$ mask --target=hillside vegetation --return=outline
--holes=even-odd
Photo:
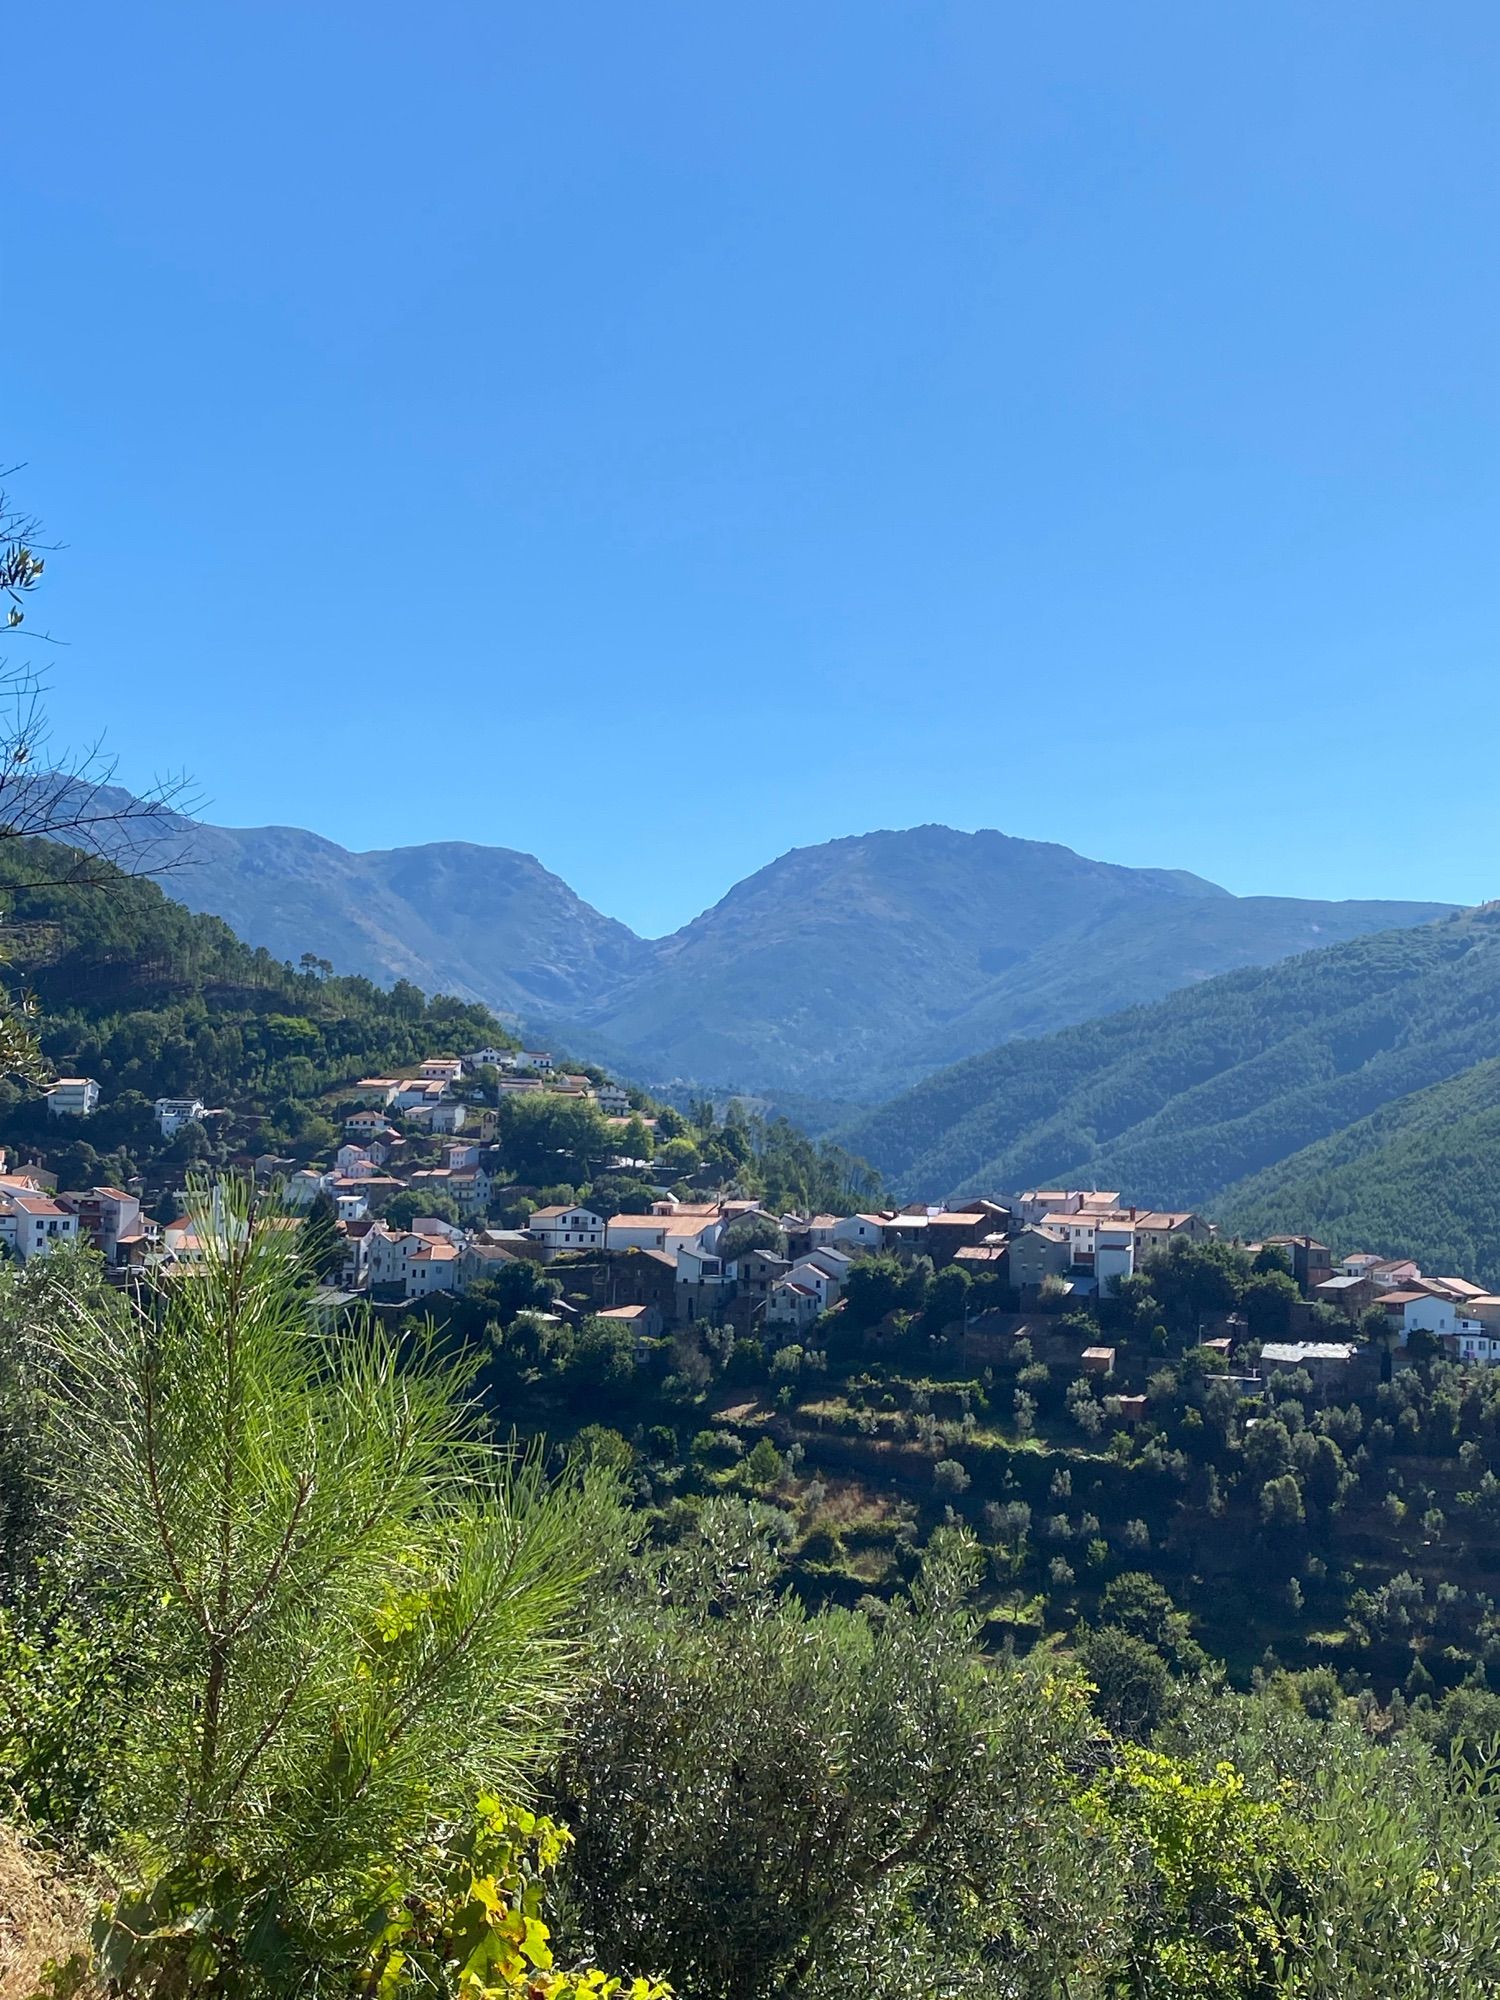
[[[8,983],[30,991],[38,1002],[43,1051],[60,1072],[93,1076],[103,1087],[100,1110],[77,1129],[49,1119],[45,1103],[25,1086],[0,1081],[0,1134],[12,1142],[69,1146],[73,1174],[136,1170],[164,1150],[150,1109],[156,1097],[192,1095],[233,1112],[236,1136],[264,1150],[315,1150],[336,1141],[323,1099],[331,1088],[365,1073],[391,1073],[438,1050],[512,1042],[486,1008],[441,996],[430,1000],[406,981],[386,991],[365,978],[330,976],[321,960],[297,969],[243,943],[221,920],[187,911],[155,883],[91,863],[92,887],[67,884],[78,857],[47,842],[26,840],[0,846],[0,899],[4,905]]]
[[[1412,1253],[1428,1271],[1470,1273],[1500,1286],[1500,1059],[1480,1063],[1449,1081],[1402,1099],[1227,1190],[1218,1209],[1240,1231],[1263,1233],[1309,1228],[1328,1240],[1365,1246],[1384,1254]]]
[[[1500,1236],[1493,1224],[1500,1184],[1485,1137],[1496,1086],[1490,1065],[1500,1054],[1500,908],[1489,906],[1434,923],[1352,941],[1272,967],[1226,975],[1157,1002],[1031,1042],[1009,1044],[935,1076],[850,1128],[847,1139],[905,1192],[937,1195],[980,1187],[1006,1190],[1054,1180],[1119,1188],[1135,1201],[1211,1208],[1231,1221],[1329,1229],[1372,1247],[1401,1248],[1500,1278]]]
[[[1229,968],[1266,963],[1313,946],[1440,914],[1439,906],[1238,898],[1185,871],[1114,867],[1051,844],[928,826],[861,835],[791,852],[738,885],[719,904],[655,947],[651,965],[586,1009],[580,1023],[628,1054],[646,1074],[871,1098],[994,1042],[1044,1032],[1160,995]]]
[[[8,982],[37,1000],[42,1051],[58,1073],[91,1075],[102,1087],[100,1108],[86,1121],[54,1118],[29,1082],[0,1080],[0,1142],[26,1158],[39,1153],[65,1188],[145,1178],[150,1196],[178,1189],[191,1163],[223,1165],[236,1154],[266,1152],[327,1165],[340,1141],[350,1084],[364,1074],[409,1074],[426,1055],[514,1043],[489,1010],[452,997],[427,998],[407,981],[387,991],[361,977],[338,977],[310,954],[296,968],[246,946],[217,918],[193,914],[149,881],[90,863],[91,887],[67,881],[77,855],[39,840],[0,844],[0,899],[7,910]],[[694,1102],[690,1119],[661,1110],[662,1172],[705,1188],[730,1184],[779,1206],[852,1208],[880,1199],[880,1183],[833,1144],[812,1141],[785,1118],[730,1115],[720,1124],[710,1103]],[[599,1200],[645,1199],[640,1182],[597,1171],[623,1140],[596,1106],[545,1093],[500,1104],[500,1151],[507,1172],[563,1200],[586,1199],[595,1181]],[[156,1097],[196,1096],[219,1115],[163,1141],[152,1112]],[[652,1143],[642,1126],[632,1140],[642,1154]]]
[[[53,1860],[0,1833],[0,1972],[20,2000],[49,1955],[65,1962],[42,1990],[132,2000],[290,2000],[310,1992],[416,2000],[781,2000],[850,1990],[874,2000],[1386,2000],[1488,2000],[1500,1975],[1500,1824],[1494,1813],[1494,1499],[1495,1385],[1436,1362],[1376,1391],[1376,1408],[1311,1408],[1305,1379],[1272,1381],[1257,1423],[1184,1340],[1223,1245],[1172,1263],[1118,1331],[1131,1368],[1152,1367],[1153,1422],[1132,1436],[1093,1391],[1013,1352],[987,1388],[918,1314],[848,1327],[846,1352],[745,1374],[702,1350],[699,1367],[552,1368],[545,1350],[501,1388],[427,1337],[359,1314],[328,1330],[308,1312],[310,1275],[232,1191],[221,1235],[199,1183],[193,1208],[207,1249],[194,1279],[133,1299],[75,1252],[0,1274],[0,1788]],[[1350,1665],[1259,1666],[1251,1693],[1233,1693],[1170,1593],[1139,1565],[1148,1555],[1208,1602],[1255,1576],[1263,1619],[1349,1618],[1306,1642]],[[533,1396],[563,1418],[561,1445],[518,1454],[491,1441]],[[1397,1547],[1457,1544],[1463,1587],[1387,1566]],[[632,1426],[578,1425],[591,1404]],[[1162,1370],[1156,1312],[1177,1326]]]

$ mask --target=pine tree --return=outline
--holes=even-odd
[[[284,1990],[321,1966],[355,1967],[395,1882],[440,1826],[464,1822],[481,1794],[521,1800],[575,1681],[570,1623],[615,1519],[609,1489],[595,1472],[550,1492],[537,1465],[484,1446],[467,1376],[426,1342],[409,1349],[374,1320],[330,1341],[308,1319],[303,1264],[281,1229],[264,1228],[245,1189],[213,1201],[200,1183],[189,1200],[205,1253],[200,1264],[129,1315],[81,1311],[62,1337],[71,1448],[79,1468],[78,1553],[118,1578],[123,1600],[152,1608],[152,1641],[140,1666],[119,1789],[128,1792],[141,1869],[112,1912],[102,1963],[119,1988],[166,1992],[231,1963],[258,1967],[257,1979],[224,1990]]]

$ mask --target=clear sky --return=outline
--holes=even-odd
[[[1500,894],[1500,312],[1500,11],[1491,0],[1161,0],[525,5],[514,0],[59,2],[31,12],[7,90],[1,446],[19,492],[64,543],[34,614],[69,642],[55,662],[58,737],[107,733],[125,783],[186,767],[218,821],[302,823],[360,848],[457,837],[530,849],[601,907],[648,932],[674,927],[781,850],[856,830],[937,820],[1062,841],[1104,859],[1192,868],[1240,892],[1481,898]]]

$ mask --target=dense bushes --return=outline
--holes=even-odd
[[[1093,1494],[1095,1469],[1129,1489],[1175,1476],[1104,1455],[1016,1451],[1030,1499],[971,1496],[967,1446],[940,1457],[923,1548],[914,1507],[873,1520],[828,1513],[801,1446],[703,1423],[691,1442],[663,1423],[578,1430],[562,1487],[482,1443],[462,1375],[428,1347],[356,1325],[329,1342],[311,1329],[304,1272],[232,1218],[210,1265],[139,1314],[95,1284],[87,1258],[0,1278],[0,1386],[11,1431],[0,1470],[19,1538],[0,1608],[0,1782],[48,1839],[97,1854],[115,1887],[98,1929],[98,1967],[123,1993],[289,1996],[295,1991],[578,1996],[612,1990],[590,1963],[669,1978],[682,2000],[769,2000],[850,1990],[875,1999],[1044,2000],[1312,2000],[1321,1995],[1478,2000],[1500,1981],[1500,1835],[1488,1758],[1500,1702],[1476,1681],[1442,1696],[1416,1677],[1384,1706],[1324,1673],[1265,1672],[1252,1695],[1231,1694],[1171,1594],[1131,1556],[1146,1526]],[[1090,1610],[1072,1649],[986,1656],[981,1641],[1025,1624],[985,1625],[986,1577],[1026,1568]],[[1443,1434],[1473,1421],[1453,1463],[1482,1507],[1483,1452],[1500,1401],[1435,1369],[1381,1393],[1382,1418]],[[881,1598],[813,1610],[790,1586],[795,1559],[835,1566],[876,1555],[891,1571]],[[1358,1607],[1371,1633],[1405,1635],[1453,1612],[1418,1576],[1396,1574]],[[1270,1478],[1295,1479],[1298,1439],[1332,1440],[1285,1396],[1263,1449]],[[921,1421],[961,1430],[990,1394],[974,1382],[913,1387]],[[659,1501],[650,1543],[630,1551],[610,1482]],[[607,1394],[585,1324],[560,1369]],[[941,1516],[967,1511],[989,1544]]]

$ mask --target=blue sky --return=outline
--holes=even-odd
[[[1242,892],[1478,898],[1500,894],[1494,747],[1500,739],[1498,10],[1480,0],[1094,4],[561,4],[65,4],[28,20],[25,85],[7,91],[3,455],[65,549],[48,571],[58,738],[107,737],[126,783],[186,767],[219,821],[303,823],[360,848],[455,837],[529,848],[600,906],[648,932],[674,927],[786,847],[928,819],[1058,840],[1106,859],[1192,868]]]

